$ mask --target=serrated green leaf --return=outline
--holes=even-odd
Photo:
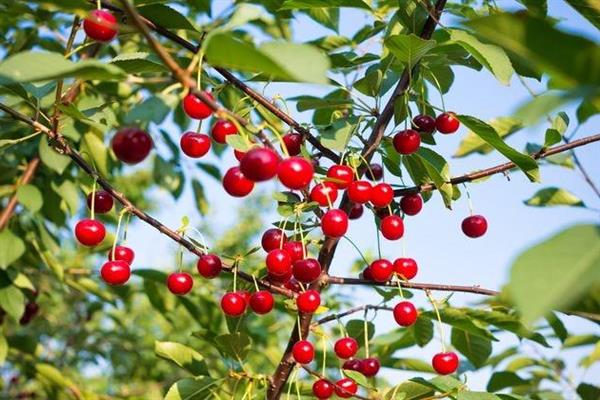
[[[524,201],[526,205],[538,207],[555,206],[559,206],[561,205],[566,206],[585,207],[583,201],[565,189],[553,187],[538,190],[532,197]]]
[[[403,34],[401,35],[396,35],[390,36],[384,41],[385,45],[394,55],[396,59],[409,65],[413,66],[432,49],[435,47],[435,40],[425,40],[413,34]]]
[[[170,387],[164,399],[167,400],[203,400],[210,397],[211,389],[219,382],[211,378],[202,377],[200,378],[186,378],[178,381]]]
[[[473,131],[469,131],[461,142],[453,157],[464,157],[473,153],[484,154],[490,153],[494,148],[485,141]],[[488,121],[487,123],[494,128],[500,137],[504,139],[522,128],[522,124],[520,120],[512,117],[499,117]]]
[[[415,323],[411,328],[413,335],[418,346],[423,347],[427,344],[433,339],[434,329],[433,322],[429,318],[418,317]]]
[[[193,375],[197,376],[201,375],[208,376],[208,369],[203,357],[197,352],[191,348],[182,344],[173,342],[165,342],[155,341],[154,348],[155,353],[160,357],[173,362]]]
[[[492,350],[492,344],[490,340],[479,337],[457,328],[453,328],[451,332],[451,341],[452,345],[472,363],[475,367],[479,368],[483,366],[491,354]]]
[[[357,371],[344,369],[343,371],[344,375],[353,380],[360,386],[368,388],[371,386],[369,382],[365,376],[361,373]]]
[[[110,63],[114,64],[126,72],[130,74],[151,73],[149,72],[155,73],[164,72],[168,69],[162,64],[152,59],[151,58],[149,53],[141,52],[136,52],[134,53],[122,53],[110,60]]]
[[[355,119],[344,119],[335,121],[334,123],[323,130],[320,136],[320,141],[323,146],[335,151],[344,151],[357,127]]]
[[[215,338],[215,342],[217,347],[222,354],[235,360],[244,360],[251,348],[252,340],[247,334],[240,332],[227,334],[221,335]]]
[[[156,3],[152,4],[142,5],[137,7],[137,11],[143,16],[164,28],[169,29],[179,29],[193,31],[197,31],[190,21],[183,15],[174,9],[164,4]]]

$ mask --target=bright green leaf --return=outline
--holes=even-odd
[[[30,212],[35,213],[42,207],[43,203],[43,198],[41,193],[38,188],[32,185],[28,184],[20,186],[17,190],[17,198],[20,204],[26,207]]]
[[[583,201],[565,189],[553,187],[538,190],[533,196],[524,202],[526,205],[538,207],[553,206],[565,205],[566,206],[585,207]]]
[[[208,376],[208,370],[203,357],[197,352],[191,348],[182,344],[173,342],[163,342],[155,341],[155,345],[154,349],[156,354],[160,357],[173,362],[190,373],[195,376],[203,375]]]
[[[16,261],[24,254],[25,250],[25,245],[21,239],[10,231],[7,227],[4,230],[0,231],[0,247],[3,251],[0,251],[0,269],[6,269],[10,265]]]

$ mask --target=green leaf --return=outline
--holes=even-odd
[[[368,388],[371,386],[369,382],[365,376],[361,373],[357,371],[344,369],[343,371],[344,375],[353,380],[360,386]]]
[[[580,365],[586,369],[590,367],[597,362],[600,361],[600,341],[598,341],[592,352],[581,360],[579,364]]]
[[[251,348],[252,340],[247,334],[240,332],[227,334],[221,335],[215,338],[216,345],[220,352],[225,356],[227,356],[239,361],[243,360],[247,355]]]
[[[411,66],[415,65],[425,54],[435,47],[436,42],[433,40],[425,40],[413,34],[396,35],[390,36],[384,41],[385,45],[399,61],[403,62]]]
[[[439,311],[442,322],[470,333],[473,335],[486,339],[497,341],[497,339],[486,329],[481,326],[482,324],[476,322],[462,309],[447,307],[439,309]],[[434,320],[437,318],[433,311],[427,311],[420,314],[422,316]]]
[[[463,382],[451,376],[438,376],[428,381],[420,377],[414,378],[410,380],[430,387],[442,393],[453,392],[464,386]]]
[[[184,188],[184,176],[179,166],[175,163],[166,161],[159,156],[157,156],[154,163],[153,174],[156,183],[171,193],[175,199],[179,198]]]
[[[399,370],[426,372],[432,373],[434,371],[430,363],[419,359],[407,358],[403,358],[387,357],[380,360],[382,366]]]
[[[464,391],[460,391],[457,396],[457,400],[500,400],[502,399],[498,396],[491,393],[484,392]]]
[[[324,26],[335,31],[338,31],[339,27],[340,8],[310,8],[306,10],[306,13],[310,18]]]
[[[160,357],[173,362],[190,373],[195,376],[203,375],[205,376],[209,375],[207,367],[203,357],[197,352],[191,348],[182,344],[173,342],[163,342],[155,341],[154,351]]]
[[[58,173],[62,174],[71,161],[70,158],[64,155],[60,154],[50,147],[47,137],[43,136],[39,143],[39,154],[41,159],[44,164]]]
[[[44,363],[36,363],[35,366],[36,375],[37,374],[44,378],[44,380],[55,386],[72,390],[75,393],[80,393],[80,391],[69,378],[66,377],[64,373],[60,371],[52,365]]]
[[[10,231],[7,227],[4,230],[0,231],[0,247],[3,251],[0,251],[0,269],[6,269],[10,265],[16,261],[24,254],[25,250],[25,245],[21,239]]]
[[[384,396],[384,400],[413,400],[422,398],[433,395],[433,391],[430,387],[414,382],[410,381],[406,381],[398,385],[391,388],[386,392]]]
[[[284,0],[283,5],[278,9],[281,10],[308,9],[315,8],[336,8],[341,7],[360,8],[370,10],[370,6],[362,0]]]
[[[564,0],[598,29],[600,29],[600,5],[597,1],[591,0]]]
[[[22,291],[10,282],[8,278],[4,276],[0,281],[0,307],[9,315],[13,318],[18,321],[23,314],[25,307],[25,297]]]
[[[499,372],[495,372],[491,377],[489,381],[486,389],[490,392],[494,392],[510,387],[518,386],[527,384],[528,382],[520,377],[516,374],[512,372],[506,371],[501,371]]]
[[[591,334],[580,335],[570,336],[566,338],[563,344],[563,348],[569,348],[581,346],[585,346],[594,344],[600,340],[600,336]]]
[[[69,180],[65,180],[59,185],[53,182],[51,184],[52,189],[63,199],[65,207],[61,207],[68,209],[71,215],[75,215],[79,208],[80,200],[79,193],[77,188],[73,182]]]
[[[164,400],[203,400],[209,398],[211,393],[212,389],[218,382],[210,378],[203,377],[199,378],[186,378],[178,381],[172,385],[165,396]]]
[[[434,329],[433,323],[430,319],[419,316],[416,321],[414,325],[410,328],[412,331],[416,342],[418,346],[423,347],[427,344],[433,339]]]
[[[473,131],[469,131],[461,142],[453,157],[464,157],[473,153],[484,154],[490,153],[494,148],[485,141]],[[510,117],[500,117],[498,118],[492,119],[487,122],[491,127],[493,127],[500,137],[504,139],[522,128],[522,124],[520,120]]]
[[[320,141],[322,145],[332,150],[341,152],[345,150],[352,137],[353,134],[357,128],[356,122],[352,117],[347,119],[339,119],[323,130],[320,136]]]
[[[359,344],[364,342],[364,321],[356,319],[355,320],[351,320],[347,322],[345,328],[349,336],[355,339]],[[375,325],[371,322],[367,322],[367,326],[368,340],[372,339],[375,333]]]
[[[9,347],[7,340],[3,333],[0,333],[0,366],[4,365],[8,353]]]
[[[583,400],[597,400],[600,396],[600,387],[598,387],[588,383],[580,383],[577,387],[577,393],[581,398]]]
[[[554,129],[551,128],[546,130],[544,142],[544,148],[546,148],[558,143],[562,140],[562,136],[558,130]]]
[[[219,169],[216,165],[208,163],[202,162],[197,162],[196,165],[201,169],[220,183],[221,183],[222,179],[221,173]],[[234,136],[232,135],[227,135],[230,136]]]
[[[177,95],[157,95],[148,98],[141,103],[137,104],[130,112],[125,115],[124,122],[130,124],[137,122],[144,122],[151,121],[157,124],[162,123],[176,105],[178,101]]]
[[[451,341],[452,345],[472,363],[475,367],[480,368],[483,366],[491,354],[492,350],[492,344],[490,340],[479,337],[457,328],[453,328],[451,332]]]
[[[179,29],[193,31],[197,31],[186,17],[174,9],[164,4],[155,3],[137,7],[137,11],[143,16],[166,29]]]
[[[591,117],[599,113],[600,113],[600,105],[599,103],[586,99],[581,102],[581,103],[577,109],[576,113],[579,124],[583,124],[585,122]]]
[[[565,189],[553,187],[538,190],[533,196],[524,202],[526,205],[538,207],[555,206],[563,205],[568,206],[585,207],[583,201]]]
[[[108,165],[108,149],[104,144],[102,139],[95,134],[90,132],[83,135],[83,139],[82,143],[85,147],[84,149],[88,155],[93,159],[94,165],[99,171],[103,176],[109,176]]]
[[[302,112],[307,110],[328,109],[346,109],[350,108],[353,103],[351,99],[344,98],[340,98],[324,97],[323,98],[311,96],[298,96],[287,99],[291,101],[296,101],[296,107],[299,112]]]
[[[18,202],[27,208],[30,212],[35,213],[40,210],[43,204],[43,198],[41,192],[33,185],[28,184],[26,185],[19,186],[16,193]]]
[[[206,215],[209,211],[209,204],[206,198],[204,188],[200,181],[193,179],[192,182],[192,190],[193,190],[196,207],[201,215]]]
[[[164,72],[167,70],[165,66],[159,62],[152,60],[149,53],[141,52],[136,52],[134,53],[122,53],[110,60],[110,63],[114,64],[129,74],[152,73],[157,73]]]

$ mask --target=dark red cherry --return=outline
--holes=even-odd
[[[347,189],[347,194],[350,200],[356,203],[362,204],[367,203],[370,199],[372,188],[372,186],[369,182],[361,180],[351,182]]]
[[[336,200],[338,196],[338,191],[337,187],[334,183],[326,181],[318,184],[313,187],[310,193],[310,197],[311,201],[316,201],[321,207],[326,207],[333,204]]]
[[[304,292],[300,293],[296,299],[296,303],[298,310],[302,313],[312,313],[316,311],[319,307],[321,302],[319,293],[315,290],[310,289]]]
[[[190,93],[184,97],[183,102],[183,108],[185,112],[190,118],[197,119],[205,119],[212,115],[213,111],[208,104],[204,103],[200,98],[191,93]],[[204,91],[203,93],[208,97],[214,101],[214,98],[210,92]]]
[[[389,240],[398,240],[403,236],[404,232],[404,226],[403,221],[401,217],[396,215],[390,215],[385,217],[381,220],[380,229],[384,237]]]
[[[128,128],[124,128],[117,131],[112,140],[111,146],[113,151],[118,159],[128,164],[136,164],[144,160],[151,150],[153,144],[150,136],[146,131],[133,127]]]
[[[290,189],[295,190],[301,189],[307,186],[312,180],[314,173],[312,163],[304,158],[300,157],[291,157],[280,162],[277,168],[277,174],[280,181],[283,185]]]
[[[418,266],[415,260],[411,258],[406,258],[402,257],[404,258],[399,258],[395,260],[393,264],[394,268],[394,272],[403,279],[408,280],[414,278],[417,274],[418,270]]]
[[[294,278],[298,281],[306,284],[310,283],[314,281],[320,276],[321,272],[321,266],[317,259],[310,258],[295,261],[293,265],[292,271]]]
[[[250,307],[255,313],[260,314],[265,314],[269,313],[272,309],[274,305],[274,299],[271,293],[265,290],[261,290],[256,292],[251,295],[249,302]]]
[[[124,284],[129,280],[131,273],[129,264],[121,260],[116,261],[108,261],[103,264],[100,271],[102,279],[109,285],[120,285]]]
[[[281,246],[287,242],[287,237],[281,229],[275,228],[270,228],[263,233],[261,241],[261,245],[266,252],[270,252],[271,250],[283,248]]]
[[[284,144],[287,151],[290,156],[295,156],[301,153],[301,148],[303,141],[303,135],[296,133],[288,133],[282,137]]]
[[[419,194],[414,194],[412,195],[407,195],[402,197],[400,201],[400,207],[403,212],[408,215],[412,216],[416,215],[421,211],[423,204],[423,200]]]
[[[95,191],[94,202],[94,210],[96,213],[103,214],[109,212],[113,208],[114,202],[113,198],[107,191],[101,190],[96,192]],[[92,193],[88,194],[86,201],[88,207],[91,211],[92,205]]]
[[[486,233],[488,225],[486,220],[483,216],[479,215],[473,215],[468,217],[463,220],[461,226],[463,233],[467,236],[471,238],[477,238],[482,236]]]
[[[401,326],[405,327],[413,325],[416,321],[418,316],[418,312],[412,303],[408,301],[402,301],[395,306],[393,311],[393,315],[396,322]]]
[[[381,164],[375,163],[371,163],[366,173],[367,178],[372,181],[378,181],[382,179],[383,177],[383,168]]]
[[[353,338],[349,337],[345,337],[336,341],[334,345],[334,350],[336,354],[339,358],[344,359],[352,358],[358,351],[358,342]]]
[[[330,398],[334,393],[334,385],[330,382],[325,379],[320,379],[315,381],[312,387],[313,394],[317,399],[321,400],[325,400]]]
[[[380,367],[380,363],[378,359],[374,358],[366,358],[361,361],[359,372],[361,372],[364,376],[368,377],[372,377],[376,375],[379,371]]]
[[[349,215],[349,219],[354,220],[359,219],[362,215],[364,211],[364,207],[360,204],[355,203],[350,210]]]
[[[270,275],[281,276],[289,274],[291,270],[291,263],[292,263],[290,255],[286,251],[279,249],[274,249],[267,254],[266,261],[267,270]]]
[[[183,272],[176,272],[170,274],[167,279],[167,286],[170,292],[176,295],[184,295],[190,292],[193,286],[193,279],[191,275],[187,273]]]
[[[342,378],[336,382],[335,387],[335,391],[336,395],[342,398],[349,398],[357,393],[358,387],[355,381],[349,378]]]
[[[401,154],[406,155],[411,154],[415,152],[419,149],[421,141],[420,134],[416,131],[412,129],[406,129],[408,130],[401,131],[396,134],[393,139],[393,144],[396,151]]]
[[[439,132],[445,134],[451,134],[457,131],[460,125],[460,123],[455,114],[451,112],[446,112],[439,115],[436,119],[436,127]]]
[[[457,354],[453,352],[441,352],[434,355],[432,359],[432,365],[434,369],[438,374],[445,375],[452,374],[458,369],[459,361]]]
[[[348,166],[344,165],[334,165],[329,168],[327,173],[327,177],[332,179],[332,181],[339,189],[343,189],[347,188],[349,184],[353,181],[354,174],[352,169]]]
[[[226,173],[223,178],[223,186],[226,192],[230,195],[236,197],[243,197],[251,193],[254,187],[254,182],[246,178],[241,171],[240,167],[231,167]]]
[[[226,144],[226,137],[229,135],[237,134],[238,132],[237,128],[235,124],[227,120],[220,120],[222,119],[216,121],[211,130],[211,135],[214,141],[221,144]]]
[[[83,219],[78,222],[75,227],[75,235],[78,241],[83,245],[91,247],[95,246],[101,243],[104,238],[106,233],[104,225],[100,221],[96,220],[88,219]]]
[[[272,282],[276,284],[284,284],[289,281],[292,277],[292,273],[291,268],[288,272],[283,275],[274,275],[270,273],[268,273],[268,279]]]
[[[361,368],[361,360],[357,359],[349,359],[351,360],[346,360],[343,364],[342,369],[347,370],[351,370],[360,372]]]
[[[197,264],[197,269],[200,275],[207,279],[211,279],[217,277],[221,271],[222,267],[222,263],[220,259],[217,255],[211,254],[206,254],[199,257]]]
[[[237,292],[229,292],[224,295],[221,300],[221,308],[226,315],[233,317],[237,317],[243,314],[246,310],[247,304],[245,297],[241,294]]]
[[[434,118],[428,115],[423,114],[413,117],[413,126],[419,131],[425,133],[433,133],[436,127],[436,122]]]
[[[112,247],[108,254],[108,261],[125,261],[130,266],[133,262],[135,255],[134,251],[130,248],[126,246],[119,245],[115,247],[113,252]]]
[[[210,149],[211,144],[210,139],[207,135],[194,132],[185,132],[181,137],[180,142],[180,146],[184,154],[190,157],[195,158],[199,158],[207,154]]]
[[[26,325],[30,323],[33,318],[37,315],[40,309],[39,305],[37,303],[30,301],[25,306],[24,311],[19,321],[20,326],[21,325]]]
[[[241,151],[236,149],[234,149],[234,155],[238,162],[242,160],[246,153],[246,152]]]
[[[363,279],[372,281],[374,280],[369,266],[368,266],[363,270],[362,275]]]
[[[336,238],[342,237],[347,231],[348,227],[348,217],[345,212],[339,209],[330,209],[322,216],[321,221],[321,227],[323,232],[325,236]]]
[[[90,12],[83,22],[83,27],[86,34],[92,40],[103,42],[107,42],[113,39],[117,35],[118,27],[117,19],[113,14],[106,10],[101,9],[97,9]]]
[[[300,292],[302,289],[299,282],[294,278],[292,277],[286,281],[284,285],[284,287],[295,292]]]
[[[296,362],[302,364],[308,364],[313,361],[315,352],[313,345],[309,341],[305,340],[300,340],[293,345],[292,352],[293,357]]]
[[[304,254],[306,253],[306,250],[300,241],[290,241],[283,244],[283,250],[287,252],[290,256],[293,263],[304,258]]]
[[[245,153],[240,163],[240,167],[243,174],[252,181],[259,182],[268,180],[274,177],[277,173],[279,159],[276,153],[270,149],[266,148],[254,148]]]
[[[383,259],[379,259],[372,262],[369,267],[370,273],[374,281],[380,282],[384,282],[388,281],[391,277],[393,273],[393,264],[389,260]]]
[[[392,202],[394,194],[393,193],[393,188],[388,184],[384,183],[380,183],[372,187],[370,200],[373,205],[378,208],[386,207]]]

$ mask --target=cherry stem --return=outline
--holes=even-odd
[[[370,176],[374,177],[373,171],[372,170],[370,166],[370,164],[366,158],[361,154],[359,154],[360,159],[365,163],[366,168],[370,175]]]
[[[440,95],[441,103],[442,105],[442,109],[445,113],[446,108],[445,107],[443,95],[441,88],[441,86],[436,76],[432,72],[431,76]]]
[[[130,221],[131,215],[131,213],[127,212],[127,216],[126,218],[124,230],[123,235],[123,244],[126,244],[127,242],[127,235]]]
[[[400,297],[404,300],[405,298],[403,293],[403,289],[400,281],[399,279],[397,282],[397,284],[399,291]]]
[[[469,212],[471,216],[474,214],[472,201],[471,197],[470,192],[468,189],[467,185],[463,183],[463,186],[465,190],[467,197]]]
[[[326,366],[327,346],[327,340],[325,336],[325,334],[323,334],[322,339],[323,361],[322,359],[322,375],[324,376],[326,372]]]
[[[300,232],[302,249],[303,254],[303,258],[306,258],[307,255],[306,252],[305,240],[304,233],[302,226],[302,225],[299,221],[298,223],[298,227]],[[299,213],[296,214],[297,222],[299,218]]]
[[[94,178],[92,189],[91,206],[91,219],[94,220],[95,218],[95,197],[97,186],[97,180],[98,179]]]
[[[256,291],[258,292],[260,290],[256,279],[255,275],[252,275],[253,282],[255,286]]]
[[[289,158],[290,156],[286,145],[285,144],[281,135],[271,124],[265,121],[265,125],[264,126],[268,129],[273,132],[273,133],[276,137],[285,156]]]
[[[301,327],[300,314],[298,312],[297,316],[297,320],[296,323],[298,331],[298,334],[299,340],[303,340],[302,331]]]
[[[281,232],[281,235],[279,247],[280,250],[283,249],[284,239],[285,235],[285,231],[284,229],[286,226],[289,219],[289,217],[287,217],[283,220],[282,224],[280,221],[279,228]]]
[[[348,335],[346,329],[341,320],[339,316],[339,315],[336,314],[335,317],[336,321],[337,321],[341,331],[344,336],[344,337],[348,337]]]
[[[426,290],[425,292],[428,299],[432,305],[435,311],[438,322],[438,326],[440,334],[440,338],[442,347],[442,352],[446,352],[444,337],[444,331],[443,326],[438,308],[436,302],[433,298],[430,291]]]
[[[381,250],[380,235],[380,231],[376,224],[376,233],[378,254],[379,259],[381,259]]]
[[[181,245],[179,245],[177,255],[177,266],[180,273],[182,271],[183,257],[183,246]],[[184,237],[184,234],[182,234],[182,237]]]
[[[110,261],[114,261],[115,257],[115,253],[119,235],[122,219],[127,209],[123,208],[119,214],[119,216],[116,231],[115,233],[112,247]]]
[[[349,237],[345,236],[342,237],[346,239],[346,240],[352,244],[352,245],[357,251],[363,260],[366,264],[368,267],[369,263],[368,260],[366,258],[357,246]]]
[[[236,259],[233,264],[233,292],[236,292],[237,290],[237,274],[238,260]]]
[[[191,230],[199,235],[201,239],[201,243],[202,245],[201,251],[205,253],[203,254],[208,254],[208,251],[209,249],[206,243],[204,235],[198,230],[196,228],[192,227],[190,227]]]
[[[102,8],[101,1],[102,0],[97,0],[96,5],[97,5],[97,9],[100,10]]]

